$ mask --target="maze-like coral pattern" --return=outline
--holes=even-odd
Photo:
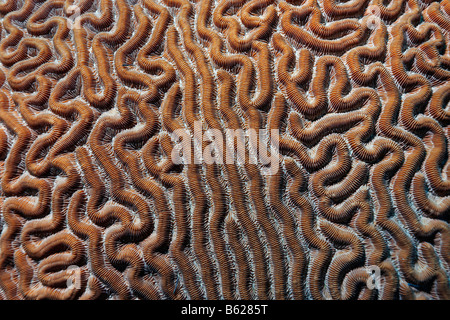
[[[0,297],[4,299],[429,299],[450,299],[450,191],[448,145],[450,118],[450,1],[422,0],[305,0],[301,1],[245,0],[7,0],[0,3],[0,181]],[[279,135],[270,137],[279,148],[278,172],[263,175],[264,163],[176,164],[170,156],[175,144],[170,137],[178,128],[188,130],[193,141],[196,122],[205,129],[278,129]],[[370,273],[379,270],[379,279]]]

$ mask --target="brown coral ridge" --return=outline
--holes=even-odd
[[[245,0],[97,0],[8,0],[0,5],[0,299],[450,299],[450,164],[448,155],[450,128],[450,1],[408,0],[397,1],[357,0],[341,3],[334,0],[273,1]],[[201,134],[211,130],[224,137],[231,130],[269,130],[269,142],[257,137],[256,144],[268,149],[256,160],[205,163],[196,158],[196,148],[209,153],[212,143]],[[229,152],[251,155],[250,141],[239,136],[229,144],[224,140],[216,144],[220,155]],[[173,139],[180,130],[187,132],[181,143],[193,161],[178,163],[172,154],[180,141]],[[267,173],[267,161],[274,158],[276,170]]]

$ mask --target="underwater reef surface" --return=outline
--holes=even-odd
[[[296,1],[254,0],[66,0],[7,0],[0,3],[0,299],[450,299],[450,164],[448,156],[450,125],[450,1],[407,0],[310,0]]]

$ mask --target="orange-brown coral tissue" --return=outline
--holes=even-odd
[[[450,299],[450,0],[346,0],[7,0],[0,5],[0,299],[249,299]]]

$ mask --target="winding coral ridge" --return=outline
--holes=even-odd
[[[0,5],[0,299],[450,299],[450,104],[450,0],[348,0],[278,0],[5,0]],[[191,134],[183,142],[194,155],[196,146],[204,151],[210,143],[198,136],[197,124],[224,134],[230,129],[279,130],[279,135],[270,135],[271,143],[279,147],[278,171],[265,175],[265,158],[255,162],[177,164],[171,156],[175,145],[170,136],[182,128]],[[249,153],[249,144],[238,137],[231,148]],[[374,268],[380,271],[378,287],[370,286]],[[218,144],[221,150],[228,148],[226,142]],[[79,281],[73,285],[74,269]]]

